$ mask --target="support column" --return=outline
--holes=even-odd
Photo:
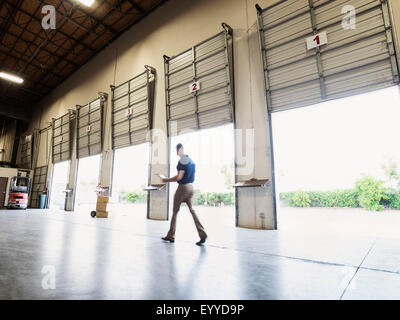
[[[114,152],[113,150],[112,150],[104,150],[102,153],[101,158],[100,173],[99,184],[105,188],[111,191],[113,176]],[[111,194],[106,192],[105,195],[106,197],[107,195],[111,196]]]
[[[257,25],[255,24],[247,31],[235,30],[235,56],[240,55],[242,65],[247,60],[248,66],[241,66],[236,74],[235,84],[236,88],[235,135],[235,167],[236,171],[235,178],[237,183],[255,180],[268,180],[265,186],[241,187],[236,187],[236,225],[240,227],[256,229],[274,230],[277,228],[276,209],[273,175],[273,163],[271,117],[267,110],[263,74],[263,69]]]
[[[164,130],[156,129],[152,131],[151,138],[150,154],[149,183],[150,186],[154,186],[153,190],[148,190],[148,209],[147,218],[153,220],[158,220],[167,221],[169,218],[169,185],[161,186],[163,184],[160,178],[154,174],[164,174],[165,176],[169,176],[169,152],[168,139]]]
[[[109,95],[106,93],[99,92],[100,97],[102,106],[102,115],[103,119],[102,123],[103,127],[102,150],[99,177],[99,184],[104,188],[109,190],[109,193],[105,192],[104,196],[112,196],[113,167],[114,163],[114,151],[112,148],[112,112],[111,103],[109,100]]]
[[[148,133],[147,139],[150,143],[148,177],[148,183],[149,187],[148,191],[147,210],[147,219],[154,220],[167,221],[169,218],[169,184],[164,184],[156,174],[162,174],[169,177],[169,151],[168,134],[166,116],[164,112],[165,108],[164,104],[156,105],[157,97],[165,93],[165,88],[167,85],[165,82],[165,87],[161,90],[160,85],[157,92],[155,85],[157,80],[156,69],[150,68],[154,75],[154,80],[150,82],[148,89],[148,94],[150,98],[150,105],[155,108],[150,108],[150,126],[151,130]],[[167,72],[165,68],[163,72]],[[151,67],[145,66],[147,68]]]
[[[72,148],[71,152],[71,156],[69,172],[66,190],[71,191],[66,193],[65,211],[74,211],[76,189],[76,185],[78,166],[77,152],[76,148],[77,140],[77,134],[76,130],[77,122],[75,117],[71,122],[71,133],[70,138],[72,139],[71,148]],[[70,112],[75,113],[71,109]]]

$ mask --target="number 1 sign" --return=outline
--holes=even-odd
[[[326,32],[321,32],[321,33],[314,35],[311,37],[307,38],[307,49],[310,50],[314,48],[319,47],[328,43],[327,34]]]
[[[193,93],[199,91],[201,89],[200,84],[200,82],[195,82],[189,85],[189,89],[190,93]]]

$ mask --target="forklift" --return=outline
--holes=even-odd
[[[28,199],[30,190],[31,180],[28,172],[25,177],[22,176],[22,172],[18,170],[18,176],[12,178],[11,181],[9,194],[8,205],[8,209],[22,209],[26,210],[28,206]]]

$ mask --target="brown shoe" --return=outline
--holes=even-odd
[[[171,242],[169,243],[174,243],[174,240],[172,239],[170,239],[166,237],[165,237],[160,238],[164,241]]]

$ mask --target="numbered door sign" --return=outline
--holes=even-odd
[[[127,109],[126,113],[127,117],[129,117],[133,115],[133,107],[131,107]]]
[[[189,85],[189,89],[190,93],[193,93],[199,91],[201,89],[200,82],[195,82]]]
[[[328,43],[327,34],[326,32],[321,32],[321,33],[314,35],[311,37],[307,38],[307,49],[309,50],[319,47]]]
[[[88,134],[89,133],[91,132],[91,126],[89,125],[86,130]]]

